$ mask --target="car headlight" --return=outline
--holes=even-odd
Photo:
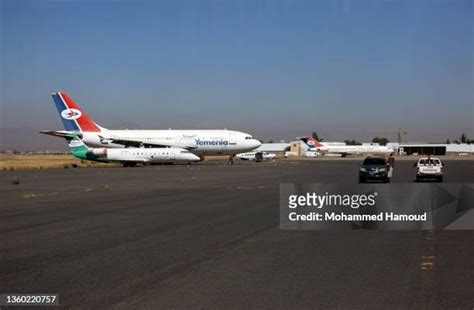
[[[366,168],[361,167],[360,170],[362,172],[366,172],[367,171]]]
[[[379,170],[377,171],[381,172],[385,172],[386,170],[386,168],[379,168]]]

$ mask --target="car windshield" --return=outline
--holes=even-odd
[[[386,165],[386,160],[383,158],[366,158],[363,163],[363,165]]]

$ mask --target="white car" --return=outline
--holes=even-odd
[[[423,179],[435,179],[442,183],[443,179],[443,166],[444,166],[439,158],[431,158],[425,157],[427,158],[420,158],[414,166],[417,167],[416,181],[419,181]]]
[[[299,155],[299,153],[295,151],[285,151],[284,156],[285,158],[292,157],[298,157]]]
[[[308,158],[317,157],[321,155],[321,153],[314,151],[306,151],[304,155],[304,156]]]
[[[276,156],[276,154],[264,152],[249,152],[245,153],[238,154],[235,156],[239,158],[242,160],[254,160],[258,162],[265,160],[275,160]]]

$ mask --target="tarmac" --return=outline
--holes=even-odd
[[[294,309],[310,308],[341,309],[473,309],[474,303],[474,231],[285,231],[279,229],[279,183],[358,183],[358,160],[349,159],[329,160],[285,160],[261,163],[236,162],[232,167],[219,161],[193,165],[165,165],[129,168],[96,168],[0,171],[0,293],[58,293],[61,306],[69,308],[159,309],[163,308]],[[474,160],[445,160],[445,183],[474,183]],[[392,183],[414,182],[413,161],[396,161]]]

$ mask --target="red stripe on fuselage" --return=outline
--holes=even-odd
[[[100,128],[95,124],[81,108],[69,97],[67,93],[63,92],[59,93],[63,99],[68,107],[69,108],[77,109],[77,110],[81,111],[81,117],[80,117],[76,120],[78,124],[82,131],[96,132],[100,132]]]

